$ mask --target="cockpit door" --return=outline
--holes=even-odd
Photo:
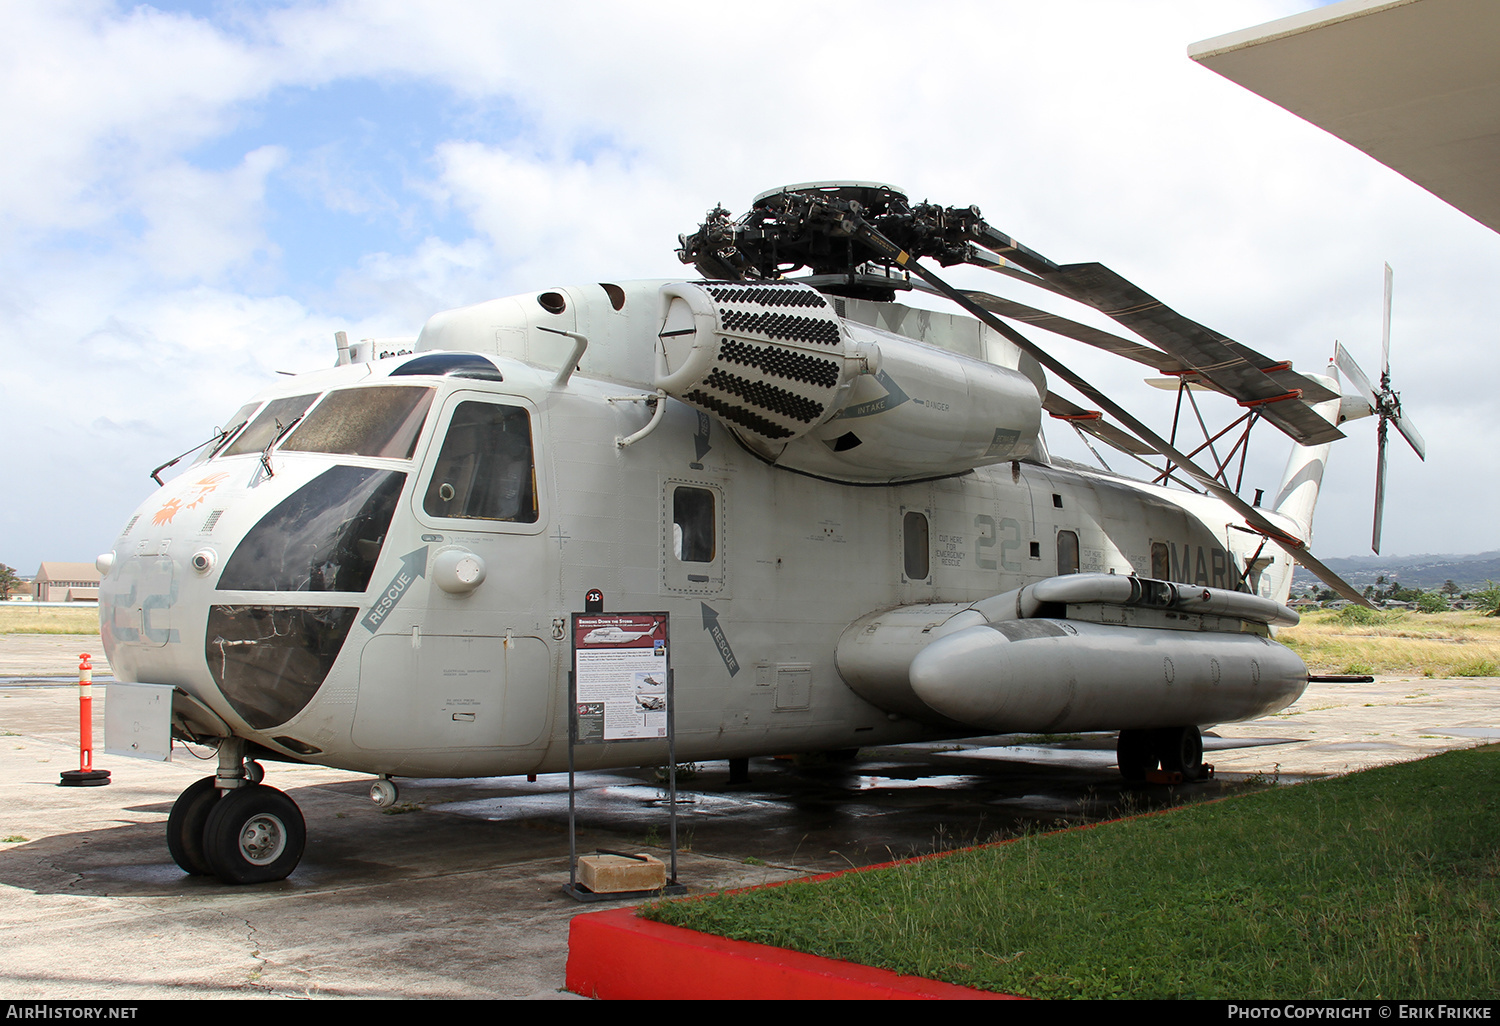
[[[543,517],[538,463],[535,448],[535,415],[528,403],[516,398],[460,390],[448,398],[417,489],[412,493],[417,519],[426,527],[464,532],[477,531],[532,534],[541,532]]]

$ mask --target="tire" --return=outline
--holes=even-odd
[[[382,778],[372,782],[369,793],[372,800],[377,807],[384,808],[389,808],[395,805],[399,797],[399,788],[392,780]]]
[[[215,777],[209,776],[194,783],[184,790],[172,807],[167,824],[167,845],[173,860],[185,873],[197,876],[213,875],[214,871],[209,862],[204,849],[204,839],[208,818],[219,797]]]
[[[1185,781],[1195,781],[1201,776],[1203,768],[1202,756],[1203,752],[1201,735],[1196,725],[1179,728],[1170,728],[1157,732],[1159,740],[1158,744],[1163,770],[1181,773]]]
[[[295,869],[303,853],[306,837],[305,822],[295,802],[278,789],[262,785],[244,785],[226,793],[212,808],[204,835],[204,847],[213,872],[223,882],[231,885],[264,883],[284,879]]]
[[[1117,743],[1117,764],[1122,775],[1128,782],[1144,782],[1146,772],[1156,766],[1158,760],[1150,732],[1142,730],[1121,730]]]

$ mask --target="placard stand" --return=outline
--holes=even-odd
[[[573,659],[569,675],[569,883],[562,891],[578,901],[628,900],[687,892],[677,878],[677,842],[674,678],[668,655],[668,614],[664,612],[604,613],[592,610],[570,616]],[[665,737],[667,746],[670,862],[665,886],[635,891],[593,891],[578,882],[575,749],[579,745],[658,740]]]

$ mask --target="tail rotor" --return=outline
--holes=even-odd
[[[1335,363],[1345,378],[1369,407],[1369,413],[1378,416],[1376,486],[1371,550],[1378,554],[1380,550],[1387,461],[1388,426],[1392,423],[1420,458],[1425,461],[1426,444],[1412,420],[1403,414],[1399,393],[1392,389],[1389,359],[1393,273],[1388,263],[1385,267],[1382,331],[1382,360],[1379,390],[1374,389],[1358,364],[1341,344],[1336,344]]]

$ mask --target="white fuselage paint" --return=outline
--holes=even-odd
[[[871,611],[903,604],[973,601],[1058,574],[1059,531],[1077,534],[1078,570],[1149,576],[1165,551],[1173,580],[1232,589],[1263,539],[1232,527],[1233,513],[1213,499],[1070,467],[1008,462],[925,481],[847,485],[773,466],[738,443],[722,422],[668,396],[658,427],[628,447],[617,444],[650,422],[660,310],[654,282],[626,286],[622,311],[598,285],[564,290],[566,312],[552,315],[528,295],[434,317],[416,349],[487,353],[504,380],[387,376],[404,356],[289,378],[261,398],[404,382],[436,389],[411,460],[271,450],[269,475],[259,452],[213,458],[186,471],[149,499],[114,544],[115,564],[101,586],[101,616],[108,659],[120,679],[176,685],[214,712],[236,734],[298,758],[353,770],[409,776],[481,776],[560,770],[567,761],[567,620],[598,587],[609,611],[668,611],[679,761],[846,748],[955,735],[952,729],[879,710],[843,684],[833,658],[842,631]],[[407,475],[367,587],[362,592],[219,590],[219,576],[248,530],[300,488],[335,464]],[[354,609],[347,637],[316,693],[287,721],[254,726],[214,683],[235,652],[207,628],[210,608],[263,606]],[[513,522],[435,517],[424,505],[447,423],[462,401],[498,401],[527,411],[535,448],[536,521]],[[672,503],[679,488],[709,504],[713,552],[686,553]],[[638,765],[667,758],[664,740],[579,747],[579,767]],[[478,558],[485,573],[471,590],[447,591],[434,582],[433,558],[456,547]],[[1257,592],[1284,602],[1292,579],[1288,556],[1265,545]],[[538,326],[578,332],[591,340],[578,371],[561,388],[553,382],[573,343]],[[927,521],[926,565],[906,542],[910,513]],[[984,358],[989,341],[965,319],[949,319],[971,335],[952,346]],[[192,556],[211,549],[208,571],[194,570]]]

